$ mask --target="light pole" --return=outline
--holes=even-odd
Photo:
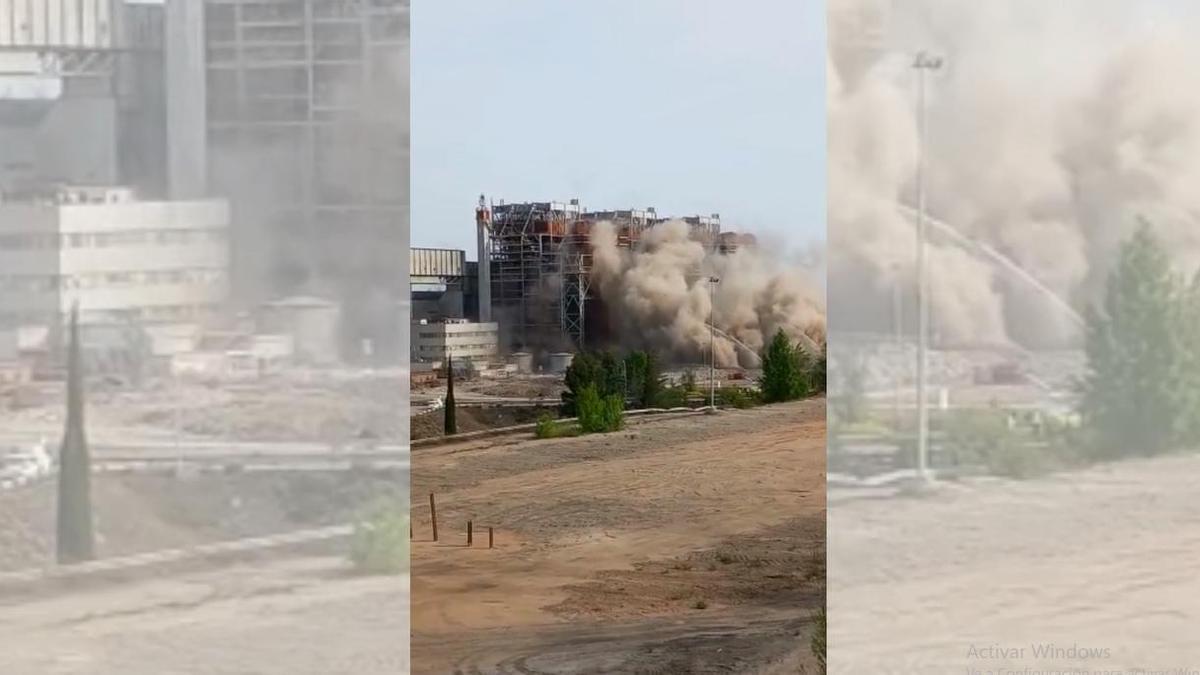
[[[710,276],[708,280],[710,288],[710,316],[709,320],[710,332],[710,406],[715,412],[715,304],[715,291],[716,285],[720,283],[720,278],[715,276]]]
[[[918,428],[917,432],[918,472],[923,480],[930,480],[928,465],[928,445],[929,425],[927,401],[929,304],[928,274],[926,257],[925,186],[925,166],[928,135],[926,96],[926,81],[928,72],[940,69],[943,63],[943,59],[920,51],[915,58],[912,66],[917,70],[918,82],[919,150],[916,172],[917,200],[917,274],[918,330],[917,384]]]
[[[893,267],[893,325],[896,353],[898,357],[903,353],[904,344],[903,333],[903,307],[900,266],[896,263]],[[898,432],[902,423],[902,372],[897,368],[894,385],[894,423]]]

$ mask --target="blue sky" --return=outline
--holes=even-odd
[[[555,0],[414,0],[412,14],[412,246],[465,248],[474,259],[473,206],[479,194],[508,201],[565,200],[576,197],[589,209],[656,207],[663,216],[720,213],[725,227],[786,239],[797,249],[825,239],[825,15],[824,2],[772,0],[713,2],[706,0],[606,0],[598,3]]]

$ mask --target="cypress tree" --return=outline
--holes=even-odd
[[[59,457],[58,503],[57,514],[57,559],[60,564],[70,564],[94,559],[94,542],[90,482],[90,460],[84,428],[84,382],[78,326],[78,306],[71,311],[67,371],[67,411],[64,435]]]
[[[444,433],[447,435],[453,435],[457,433],[456,417],[456,407],[454,393],[454,371],[452,361],[452,356],[447,356],[447,393],[445,402],[444,419]]]

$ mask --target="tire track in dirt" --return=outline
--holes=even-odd
[[[507,631],[497,635],[479,635],[472,639],[472,649],[453,665],[454,675],[599,675],[603,673],[625,673],[635,675],[678,675],[712,673],[749,672],[757,666],[792,653],[798,644],[806,643],[811,625],[806,620],[783,616],[749,618],[745,613],[729,613],[683,624],[645,621],[628,624],[596,623],[566,628],[559,626],[538,628],[529,637]]]

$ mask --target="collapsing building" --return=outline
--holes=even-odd
[[[575,200],[560,202],[489,203],[482,195],[476,210],[477,243],[479,264],[478,301],[480,320],[500,323],[502,348],[540,353],[579,349],[602,344],[611,333],[610,322],[620,318],[607,316],[603,299],[593,292],[590,281],[592,271],[591,232],[596,223],[607,222],[614,226],[620,247],[634,247],[649,229],[672,220],[687,222],[692,237],[714,251],[728,252],[753,241],[753,236],[721,231],[720,215],[661,218],[654,208],[604,211],[588,211]]]
[[[339,343],[345,356],[401,357],[406,351],[407,320],[399,320],[398,304],[407,294],[407,84],[408,0],[0,0],[0,202],[15,203],[25,194],[54,193],[64,189],[131,190],[135,201],[183,205],[226,199],[227,258],[220,271],[227,290],[221,304],[247,310],[278,297],[320,295],[343,306]],[[9,211],[5,227],[19,236],[29,227]],[[104,234],[105,226],[83,223],[80,232]],[[181,225],[146,222],[144,229],[160,230]]]
[[[398,356],[407,350],[398,343],[395,303],[405,296],[408,201],[407,82],[408,0],[204,0],[202,25],[191,24],[204,45],[204,74],[199,86],[207,89],[207,138],[215,189],[233,201],[235,225],[235,280],[240,291],[264,299],[280,294],[305,293],[334,298],[343,306],[343,346],[352,354],[367,340],[380,355]]]

